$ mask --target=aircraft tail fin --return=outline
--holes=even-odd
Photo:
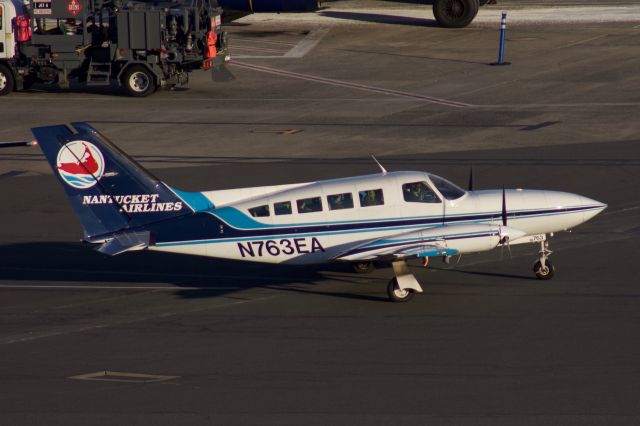
[[[153,223],[189,214],[194,211],[170,188],[150,173],[87,123],[72,123],[73,129],[65,125],[61,125],[33,128],[32,131],[47,159],[70,200],[83,226],[85,240],[93,242],[112,240],[115,233],[137,235],[134,242],[131,237],[126,241],[116,239],[104,250],[109,254],[116,254],[124,248],[133,249],[144,244],[149,244],[149,237],[141,234],[132,234],[136,228]]]

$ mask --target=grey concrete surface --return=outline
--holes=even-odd
[[[0,141],[30,139],[30,126],[87,120],[167,182],[187,191],[289,182],[373,172],[377,168],[368,157],[373,152],[389,170],[430,170],[463,184],[472,165],[477,187],[522,187],[555,189],[579,193],[610,204],[605,213],[571,233],[557,234],[551,241],[558,276],[548,283],[531,279],[536,247],[514,247],[512,258],[498,252],[464,257],[459,265],[432,264],[430,270],[412,266],[427,292],[406,305],[386,302],[385,287],[392,271],[385,268],[368,275],[355,275],[339,264],[307,268],[285,268],[149,253],[106,258],[79,244],[80,226],[37,148],[0,149],[0,401],[0,423],[14,425],[336,424],[549,425],[629,425],[638,423],[640,293],[638,268],[640,139],[639,130],[638,29],[631,25],[522,28],[509,33],[508,67],[495,68],[496,31],[476,27],[453,32],[423,25],[391,24],[333,27],[304,58],[243,59],[231,67],[239,79],[226,85],[213,85],[204,74],[194,77],[190,90],[158,93],[144,100],[99,93],[27,92],[0,99]],[[239,38],[295,44],[314,28],[255,25],[229,27]],[[180,376],[163,382],[78,381],[68,377],[103,371]],[[442,101],[455,101],[465,106],[446,106]]]

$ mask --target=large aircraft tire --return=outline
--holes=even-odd
[[[448,28],[460,28],[465,27],[470,24],[478,13],[479,5],[479,0],[434,0],[433,5],[433,11],[436,21],[442,26]]]
[[[144,97],[153,93],[156,89],[156,83],[153,75],[146,67],[139,65],[135,65],[128,68],[124,74],[122,81],[126,91],[130,96],[137,97]]]
[[[390,280],[387,289],[388,295],[390,300],[394,302],[406,302],[410,300],[414,297],[415,293],[414,291],[410,289],[402,290],[399,288],[396,277]]]
[[[0,96],[6,95],[10,93],[14,87],[14,78],[12,72],[4,65],[0,63]]]

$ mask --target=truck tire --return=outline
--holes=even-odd
[[[2,64],[0,64],[0,96],[7,95],[13,90],[14,86],[14,78],[12,73],[9,68]]]
[[[436,21],[442,26],[448,28],[460,28],[465,27],[470,24],[478,13],[479,5],[479,0],[434,0],[433,5],[433,11]]]
[[[144,97],[153,93],[156,89],[155,77],[147,68],[141,65],[133,65],[126,70],[123,77],[123,84],[128,94],[134,97]]]

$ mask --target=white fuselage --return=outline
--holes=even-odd
[[[454,189],[442,185],[443,179],[427,173],[417,172],[393,172],[381,174],[290,185],[262,187],[196,193],[201,198],[205,197],[214,207],[199,211],[215,216],[222,224],[219,236],[197,240],[163,242],[149,248],[155,250],[259,262],[300,264],[319,263],[334,260],[355,246],[376,240],[418,231],[435,239],[440,231],[446,236],[448,229],[464,229],[456,225],[501,225],[503,190],[463,191],[453,185]],[[604,204],[582,196],[562,192],[518,189],[505,191],[506,208],[509,228],[518,230],[517,238],[530,235],[544,234],[570,229],[590,219],[605,208]],[[410,191],[417,184],[429,194],[419,201]],[[471,245],[468,251],[482,251],[484,246]],[[492,239],[486,246],[487,250],[496,247]],[[347,202],[350,194],[352,206]],[[352,260],[346,256],[340,260]]]

